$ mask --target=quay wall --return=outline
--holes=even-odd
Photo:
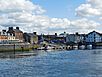
[[[23,51],[27,50],[27,51],[31,49],[32,45],[31,47],[31,44],[0,44],[0,51]]]

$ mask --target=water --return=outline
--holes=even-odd
[[[43,51],[38,51],[36,56],[32,56],[20,58],[3,58],[5,59],[1,58],[0,61],[0,77],[102,77],[102,50],[73,50],[71,51],[47,51],[49,52]]]

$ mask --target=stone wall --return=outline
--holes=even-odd
[[[0,44],[0,51],[21,51],[30,50],[32,46],[29,44]]]

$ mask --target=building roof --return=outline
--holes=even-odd
[[[17,29],[14,29],[14,32],[21,32],[22,34],[22,31]]]
[[[83,36],[87,34],[78,34]]]
[[[98,32],[94,31],[91,32],[86,35],[87,36],[90,34],[94,32],[100,35],[101,37],[102,35],[102,34]]]
[[[14,30],[8,30],[7,33],[14,33]]]
[[[33,33],[23,33],[30,37],[32,37],[37,36]]]
[[[18,32],[23,33],[20,29],[19,31],[19,27],[17,30],[17,28],[15,29],[11,28],[13,29],[9,28],[10,29],[6,32],[9,33],[14,33],[15,32],[20,33]]]

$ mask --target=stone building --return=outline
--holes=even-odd
[[[38,42],[38,37],[36,33],[36,32],[32,33],[24,33],[24,42],[27,42],[31,44],[37,44]]]
[[[20,41],[18,42],[23,42],[24,38],[23,37],[23,32],[18,28],[20,27],[16,27],[16,29],[13,29],[13,27],[9,27],[9,30],[8,28],[7,35],[8,33],[11,37],[12,35],[12,39],[14,35],[16,40],[17,39]]]

